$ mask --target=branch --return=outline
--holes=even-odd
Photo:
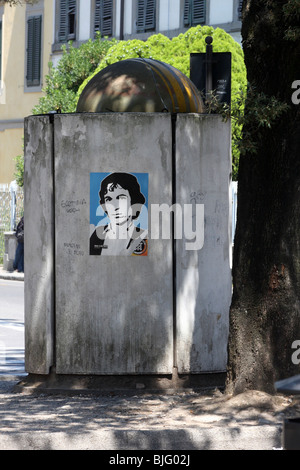
[[[24,4],[33,4],[38,2],[38,0],[2,0],[1,2],[0,0],[0,5],[3,4],[7,4],[11,6],[19,5]]]

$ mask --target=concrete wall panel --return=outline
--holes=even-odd
[[[26,118],[25,129],[25,339],[27,373],[48,374],[50,366],[55,365],[57,374],[123,375],[136,374],[171,374],[175,364],[180,374],[225,371],[227,359],[228,318],[231,298],[231,194],[230,122],[224,123],[219,115],[178,114],[176,120],[176,132],[172,133],[172,117],[168,114],[128,113],[54,115],[52,125],[49,116]],[[112,172],[134,173],[140,180],[149,212],[146,216],[149,231],[147,256],[124,256],[102,252],[109,256],[90,254],[90,237],[104,213],[99,206],[99,191],[101,179]],[[183,239],[163,239],[162,232],[151,219],[151,206],[160,204],[170,209],[174,202],[182,217]],[[192,247],[186,229],[191,221],[201,245]],[[193,209],[192,220],[185,219],[185,206]],[[105,238],[105,245],[109,249],[109,243]],[[173,298],[174,284],[177,292]]]
[[[228,318],[231,299],[231,202],[230,197],[231,161],[230,144],[231,140],[230,122],[224,123],[221,116],[205,115],[187,115],[179,114],[177,118],[176,137],[176,200],[182,207],[186,204],[192,204],[195,228],[195,204],[202,204],[204,208],[204,244],[200,250],[186,250],[187,239],[177,240],[176,246],[177,294],[177,350],[178,372],[183,373],[189,372],[193,373],[219,371],[225,370],[227,361]]]
[[[55,115],[55,206],[56,252],[56,371],[60,374],[126,374],[171,373],[173,356],[172,332],[172,240],[149,240],[148,256],[90,256],[89,251],[90,221],[90,173],[112,172],[149,173],[148,204],[164,202],[171,205],[172,190],[171,185],[171,120],[169,115],[135,114],[110,114]]]
[[[53,140],[52,127],[49,121],[49,116],[39,117],[35,116],[25,119],[24,151],[25,157],[24,188],[24,239],[25,243],[24,250],[25,282],[25,366],[27,373],[48,374],[50,368],[53,364],[53,354],[54,290],[54,216],[53,193]]]

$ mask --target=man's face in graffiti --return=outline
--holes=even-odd
[[[132,218],[131,199],[130,195],[128,190],[123,188],[118,184],[109,183],[107,187],[107,191],[104,197],[104,209],[108,216],[112,224],[119,225],[130,222]]]

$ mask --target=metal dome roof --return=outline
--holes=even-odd
[[[95,75],[88,83],[81,93],[77,106],[77,112],[92,112],[96,113],[111,112],[160,112],[183,113],[204,113],[204,106],[200,93],[190,79],[177,69],[170,65],[156,60],[136,58],[137,59],[127,59],[110,65]]]

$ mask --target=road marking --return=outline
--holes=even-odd
[[[0,341],[0,375],[21,375],[25,374],[25,354],[24,349],[6,348],[4,343]]]
[[[24,329],[24,323],[18,322],[12,323],[14,322],[7,322],[0,319],[0,328],[6,328],[14,330],[17,330]]]
[[[14,285],[16,286],[16,285],[20,286],[21,282],[24,286],[24,281],[18,280],[10,280],[12,281],[7,280],[3,281],[0,279],[0,286],[8,286],[10,287]]]

